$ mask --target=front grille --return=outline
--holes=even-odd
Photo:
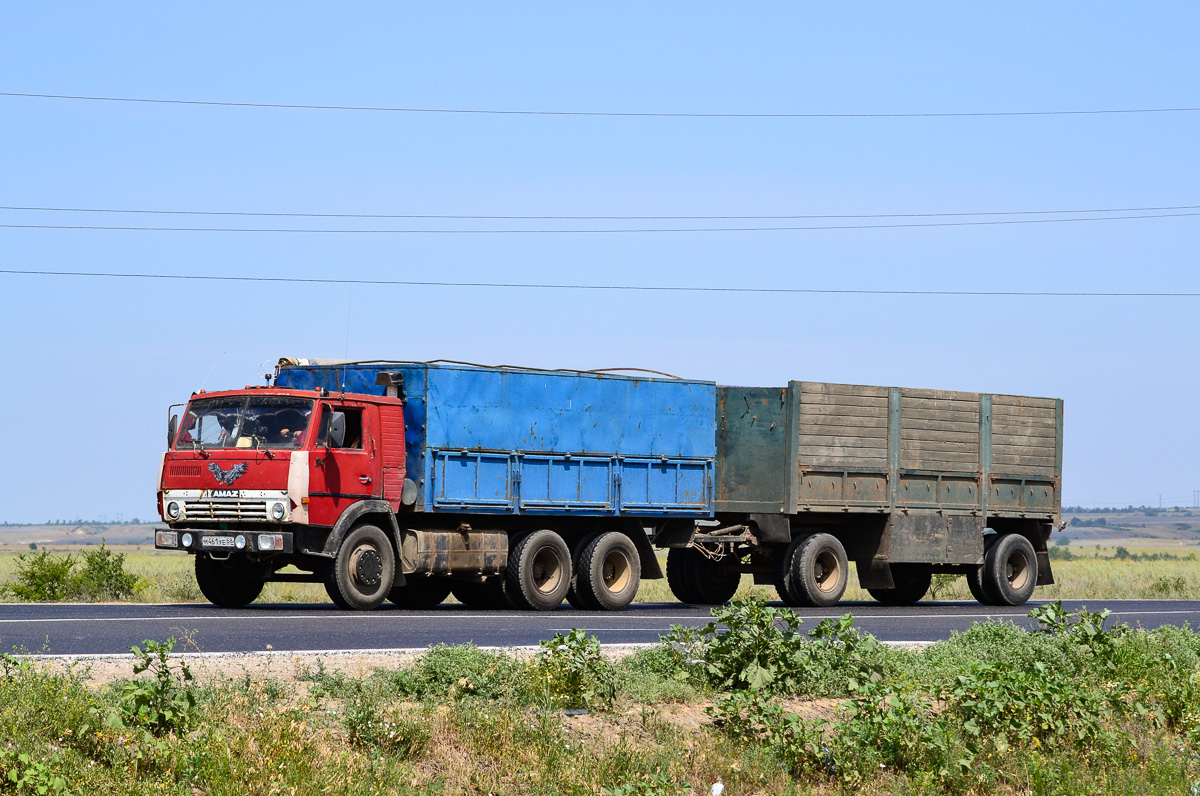
[[[198,465],[171,465],[168,472],[171,476],[194,477],[199,477],[201,474],[201,467]]]
[[[215,499],[207,500],[186,501],[184,507],[186,520],[208,519],[219,520],[238,520],[267,521],[266,501],[260,500]]]

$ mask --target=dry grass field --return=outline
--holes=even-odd
[[[1055,544],[1057,554],[1072,556],[1070,560],[1054,559],[1055,585],[1037,588],[1034,599],[1200,599],[1200,514],[1200,510],[1174,509],[1148,511],[1064,513],[1065,531],[1055,533],[1055,541],[1067,540],[1067,545]],[[126,555],[126,569],[139,578],[134,600],[149,603],[197,602],[203,599],[196,586],[190,556],[152,550],[152,525],[78,525],[0,526],[0,585],[12,579],[17,569],[17,555],[30,553],[30,545],[60,553],[92,549],[104,539],[110,548]],[[269,583],[259,601],[302,603],[328,601],[320,584]],[[925,600],[971,600],[964,578],[939,575]],[[643,581],[637,602],[669,602],[674,600],[664,580]],[[754,586],[747,575],[738,594],[776,600],[773,587]],[[853,575],[844,599],[848,601],[870,601]]]
[[[1035,600],[1070,599],[1200,599],[1200,561],[1187,558],[1194,553],[1200,558],[1200,547],[1172,548],[1167,552],[1180,558],[1169,560],[1122,560],[1114,558],[1117,548],[1103,546],[1098,550],[1093,546],[1075,553],[1078,559],[1053,561],[1056,584],[1036,589]],[[148,603],[179,603],[203,601],[192,574],[192,560],[188,555],[114,546],[115,551],[125,553],[125,569],[139,578],[134,601]],[[328,598],[320,584],[271,583],[259,599],[264,602],[301,603],[326,602]],[[938,576],[926,600],[972,600],[963,577]],[[637,602],[669,602],[674,600],[665,580],[643,581]],[[18,550],[0,550],[0,583],[8,582],[16,573]],[[744,576],[740,596],[755,595],[768,600],[777,600],[773,587],[753,586],[750,576]],[[870,595],[858,587],[854,576],[844,598],[848,601],[871,601]],[[1131,556],[1144,556],[1163,552],[1161,547],[1126,547]],[[66,554],[71,548],[54,548]]]

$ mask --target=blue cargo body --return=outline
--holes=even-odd
[[[418,485],[417,509],[427,512],[705,518],[713,515],[713,475],[716,452],[716,386],[712,382],[561,371],[485,367],[446,363],[362,362],[357,363],[280,365],[276,386],[382,396],[387,388],[375,383],[380,372],[403,373],[408,477]]]

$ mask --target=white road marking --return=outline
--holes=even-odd
[[[0,624],[156,622],[260,620],[268,618],[275,620],[313,620],[321,617],[315,614],[294,615],[274,615],[263,611],[243,614],[221,613],[217,614],[150,617],[73,617],[0,619]],[[527,619],[542,618],[546,620],[561,621],[561,615],[555,614],[489,612],[476,614],[445,613],[400,614],[389,612],[367,612],[362,614],[338,615],[338,620],[355,619],[366,621],[398,620],[403,621],[438,619],[480,620],[485,619]],[[858,614],[849,611],[840,613],[813,615],[797,615],[803,620],[837,619],[849,612],[855,620],[908,620],[980,618],[1023,619],[1028,617],[1021,613],[962,613]],[[606,621],[633,621],[660,622],[664,619],[710,621],[711,617],[669,613],[637,616],[625,615],[617,617],[601,614],[581,614],[586,623],[594,624]],[[1111,614],[1115,617],[1151,615],[1200,615],[1200,608],[1189,610],[1116,610]],[[605,627],[602,629],[627,629]]]

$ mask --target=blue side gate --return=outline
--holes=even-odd
[[[619,456],[607,457],[450,450],[433,451],[432,502],[434,510],[541,514],[620,514],[661,516],[678,514],[708,516],[712,502],[712,461],[663,457],[657,459]]]

